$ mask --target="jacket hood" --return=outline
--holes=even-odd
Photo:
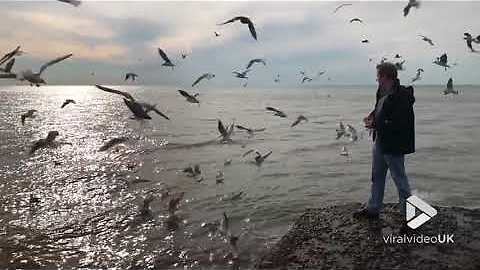
[[[397,92],[403,94],[401,95],[406,95],[406,96],[408,100],[411,104],[414,104],[415,100],[414,94],[414,90],[413,86],[406,86],[400,85],[400,81],[397,79],[396,79],[394,84],[394,88],[395,88],[399,91]]]

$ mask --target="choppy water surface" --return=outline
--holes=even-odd
[[[339,87],[293,90],[238,89],[201,91],[201,106],[189,104],[174,90],[160,87],[123,87],[138,99],[159,103],[159,108],[170,117],[170,122],[154,114],[151,121],[129,120],[130,113],[119,96],[99,91],[90,86],[50,86],[37,88],[17,87],[1,87],[0,94],[0,177],[0,268],[95,268],[140,269],[147,268],[168,269],[199,268],[224,269],[230,266],[248,270],[263,249],[274,244],[288,229],[288,225],[306,208],[331,204],[365,200],[369,193],[371,143],[367,133],[363,132],[361,120],[373,106],[375,89],[364,87]],[[444,97],[440,92],[444,87],[416,87],[417,153],[407,157],[407,170],[416,194],[435,204],[480,207],[480,168],[477,163],[480,155],[480,88],[462,87],[460,96]],[[230,215],[233,234],[241,234],[238,242],[239,261],[231,261],[228,255],[231,250],[220,234],[209,230],[201,223],[214,223],[221,220],[223,211]],[[217,137],[217,119],[257,128],[266,127],[266,131],[251,137],[239,131],[234,134],[232,143],[210,142]],[[51,129],[61,133],[57,140],[73,143],[53,149],[43,149],[30,156],[28,150],[33,141],[44,138]],[[335,130],[340,120],[355,126],[364,135],[355,143],[335,139]],[[242,157],[243,152],[253,148],[274,153],[259,167],[251,163],[252,156]],[[164,195],[167,189],[171,195],[186,192],[174,217],[167,213],[169,197]],[[107,139],[128,135],[133,140],[104,152],[97,151]],[[181,172],[184,167],[199,163],[205,181],[198,182]],[[155,197],[151,204],[151,215],[139,215],[139,206],[148,195]],[[279,107],[289,115],[288,119],[277,118],[264,110],[265,106]],[[20,124],[20,113],[33,108],[38,110],[36,119],[27,119],[25,127]],[[394,186],[390,180],[387,186],[386,201],[397,200]],[[299,113],[309,117],[309,122],[290,128],[291,124]],[[338,155],[343,145],[351,151],[351,158]],[[216,184],[217,171],[224,172],[224,184]],[[77,101],[60,110],[61,105],[67,97]],[[242,191],[244,196],[232,201],[232,195]],[[232,159],[231,165],[224,165],[225,159]]]

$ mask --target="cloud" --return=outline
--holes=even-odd
[[[268,66],[256,69],[251,75],[251,85],[270,85],[274,75],[280,72],[283,84],[298,85],[298,71],[303,68],[314,73],[324,69],[339,84],[374,83],[375,63],[385,56],[392,58],[397,52],[406,58],[406,71],[401,72],[402,79],[409,80],[419,66],[425,69],[423,83],[443,83],[447,77],[454,76],[457,83],[479,83],[474,71],[480,57],[467,51],[462,32],[468,31],[476,36],[478,2],[441,2],[423,1],[421,8],[412,10],[406,19],[401,12],[406,2],[353,2],[353,6],[345,7],[333,15],[337,2],[117,2],[86,1],[78,8],[53,2],[41,3],[10,3],[0,13],[6,18],[0,26],[0,51],[8,51],[20,43],[29,54],[25,57],[42,59],[51,58],[65,53],[74,52],[74,61],[87,60],[103,65],[105,79],[108,72],[117,73],[122,70],[132,70],[143,75],[144,83],[163,83],[187,85],[199,74],[209,71],[219,74],[210,84],[239,84],[230,71],[244,68],[250,58],[267,57]],[[258,35],[258,42],[252,39],[246,25],[236,23],[220,26],[216,25],[237,15],[248,16],[254,21]],[[458,66],[446,72],[432,64],[433,59],[446,51],[452,62],[459,62]],[[156,51],[157,46],[163,48],[177,65],[174,71],[161,68],[161,61]],[[423,34],[432,38],[437,45],[433,48],[419,39],[418,34]],[[349,20],[355,17],[363,18],[365,24],[349,24]],[[179,54],[184,51],[192,53],[186,60],[180,59]],[[363,45],[360,41],[367,37],[372,43]],[[213,31],[218,31],[223,35],[218,38],[214,36]]]
[[[93,18],[82,18],[71,16],[72,15],[67,16],[60,14],[54,14],[45,12],[31,11],[12,11],[7,12],[7,16],[11,19],[15,18],[18,24],[24,26],[26,23],[30,25],[26,26],[32,31],[38,30],[44,32],[47,28],[49,33],[59,31],[64,35],[69,35],[73,34],[82,37],[89,37],[103,39],[109,39],[115,37],[115,32],[110,27],[100,23]]]

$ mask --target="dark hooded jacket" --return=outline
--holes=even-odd
[[[377,90],[377,99],[375,107],[375,127],[374,140],[379,140],[383,153],[388,154],[409,154],[415,152],[415,121],[413,107],[415,100],[412,86],[406,87],[401,85],[397,79],[391,92],[383,96]]]

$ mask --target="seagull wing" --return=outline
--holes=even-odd
[[[70,103],[69,102],[67,99],[66,102],[65,100],[61,107],[62,108],[63,108]]]
[[[251,149],[249,150],[243,154],[242,153],[242,157],[244,157],[253,152],[257,150],[254,149]]]
[[[248,69],[255,63],[255,59],[252,60],[251,59],[247,65],[246,69]]]
[[[234,22],[234,21],[239,20],[242,18],[240,17],[235,17],[231,19],[219,24],[219,25],[223,25]]]
[[[46,69],[50,66],[60,62],[73,56],[73,54],[69,54],[55,59],[49,62],[48,62],[41,66],[39,73],[40,75]]]
[[[192,85],[193,88],[196,84],[197,84],[202,80],[208,76],[208,73],[206,73],[200,76],[200,77],[196,79]]]
[[[122,91],[109,88],[99,85],[96,84],[95,86],[101,90],[112,93],[117,94],[119,94],[132,101],[136,100],[128,93],[123,91]]]
[[[301,120],[302,119],[298,118],[292,123],[291,127],[293,127],[299,124]]]
[[[454,79],[450,78],[447,83],[447,90],[453,90],[453,80]]]
[[[218,130],[222,136],[224,136],[228,135],[227,131],[224,126],[221,120],[218,120]]]
[[[411,3],[408,3],[403,10],[404,16],[405,18],[409,13],[411,7],[413,7],[409,4]]]
[[[13,58],[8,62],[7,63],[3,71],[6,73],[10,73],[15,62],[15,58]]]
[[[272,151],[269,151],[269,152],[261,157],[264,159],[265,159],[272,154]]]
[[[243,130],[250,132],[252,131],[250,128],[244,127],[240,125],[238,125],[234,126],[238,129]]]
[[[271,107],[266,107],[266,111],[267,110],[278,113],[283,113],[281,111],[275,108]]]
[[[178,90],[178,91],[183,97],[188,98],[192,98],[192,96],[190,94],[183,90]]]
[[[20,46],[17,46],[14,50],[4,55],[0,60],[0,65],[1,65],[12,58],[13,57],[19,52],[20,48]]]
[[[0,74],[0,79],[15,79],[17,78],[16,74],[10,73],[6,74]]]
[[[143,107],[140,103],[136,102],[133,100],[126,99],[124,98],[123,100],[127,106],[137,118],[144,119],[151,119],[151,118],[145,111]]]
[[[340,5],[335,9],[333,13],[335,13],[340,9],[343,7],[347,6],[351,6],[353,4],[342,4]]]
[[[167,62],[171,62],[166,53],[160,48],[158,48],[158,52],[162,59]]]
[[[257,35],[253,22],[250,20],[248,20],[248,26],[251,34],[254,39],[257,40]]]
[[[163,117],[168,120],[170,120],[169,117],[164,114],[154,107],[153,106],[152,111],[153,111]]]

